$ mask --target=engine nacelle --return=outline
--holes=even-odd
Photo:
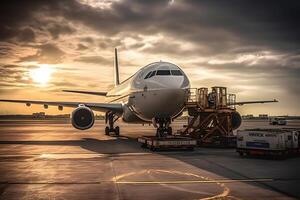
[[[89,108],[83,105],[81,105],[75,109],[72,113],[71,116],[73,128],[74,126],[76,129],[85,130],[91,128],[93,125],[95,120],[93,111]]]
[[[241,115],[237,112],[233,112],[231,117],[231,121],[233,130],[234,130],[240,127],[242,120]]]

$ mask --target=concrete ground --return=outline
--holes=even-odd
[[[135,139],[140,135],[150,135],[154,133],[154,129],[148,126],[120,124],[122,137],[117,138],[104,135],[104,126],[103,121],[97,121],[94,127],[89,130],[83,131],[76,130],[66,121],[0,121],[0,199],[152,199],[267,199],[287,199],[300,198],[300,158],[292,158],[285,160],[274,160],[258,158],[242,158],[232,149],[197,148],[194,152],[181,151],[163,152],[152,152],[146,149],[142,149]],[[269,127],[266,121],[244,121],[241,128]],[[181,126],[183,122],[175,122],[174,129]],[[300,127],[300,123],[291,121],[291,125]]]

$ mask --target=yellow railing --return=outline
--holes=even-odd
[[[224,108],[230,108],[235,109],[236,94],[227,94],[227,88],[225,87],[212,87],[212,89],[209,93],[208,88],[190,88],[189,91],[189,95],[187,101],[187,105],[197,106],[204,109],[207,108],[217,109]]]

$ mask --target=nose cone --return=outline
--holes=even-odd
[[[190,87],[190,83],[188,77],[184,74],[181,76],[156,76],[149,80],[147,82],[150,87],[150,88],[159,89],[186,89]]]
[[[182,88],[182,87],[184,84],[185,80],[184,76],[170,76],[166,77],[160,77],[156,78],[158,79],[156,83],[158,84],[160,88],[164,88],[177,89]]]
[[[190,83],[188,77],[184,74],[181,76],[172,76],[167,78],[169,79],[161,79],[160,82],[166,87],[164,88],[179,89],[186,89],[190,87]]]
[[[138,116],[142,119],[146,121],[151,121],[155,117],[161,118],[168,117],[172,118],[182,111],[186,99],[188,94],[187,90],[179,89],[160,89],[158,90],[153,90],[145,92],[139,92],[135,94],[135,98],[131,100],[132,105],[135,105],[131,108],[138,114]]]

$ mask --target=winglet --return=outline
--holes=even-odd
[[[115,59],[114,63],[115,67],[115,85],[119,85],[119,72],[118,59],[118,55],[117,48],[115,48]]]

